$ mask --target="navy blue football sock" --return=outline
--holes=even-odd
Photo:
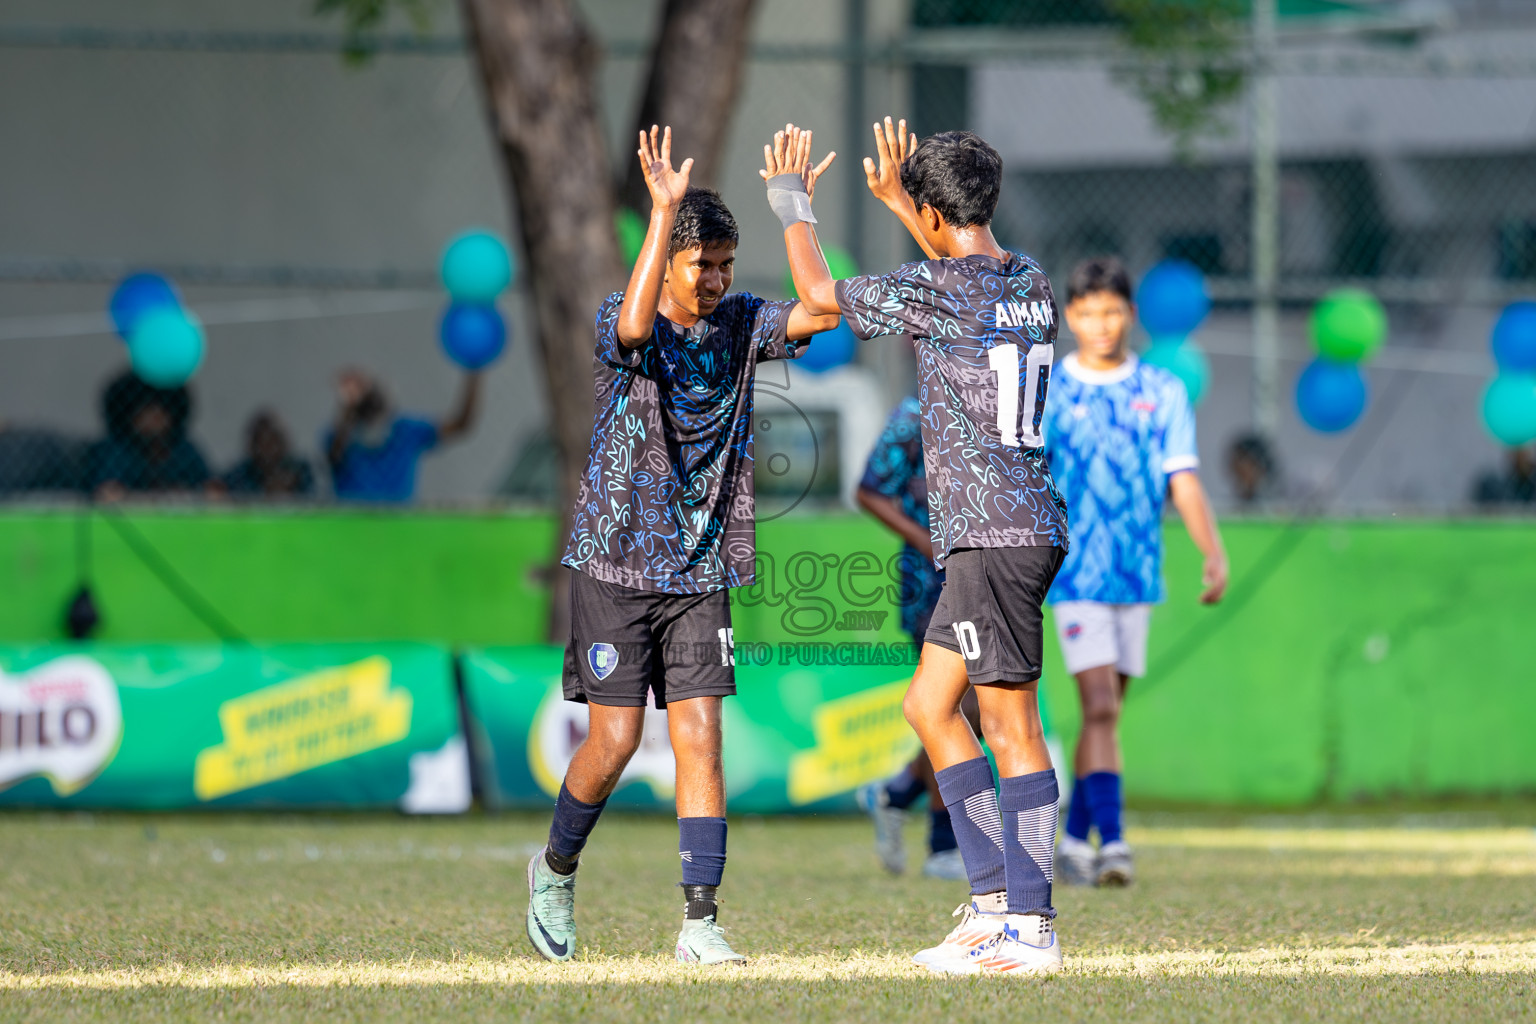
[[[929,844],[930,852],[935,854],[947,852],[959,848],[950,814],[947,809],[930,811],[930,823]]]
[[[1068,836],[1087,842],[1092,823],[1082,778],[1076,778],[1071,791],[1064,831]]]
[[[1037,913],[1055,917],[1051,902],[1054,849],[1057,829],[1059,790],[1054,770],[1047,770],[1000,780],[999,806],[1003,823],[1008,913],[1013,914]]]
[[[694,885],[717,886],[721,884],[726,858],[727,821],[722,817],[691,817],[678,819],[680,856],[682,861],[682,879],[685,886]]]
[[[923,782],[908,768],[899,773],[884,784],[890,806],[905,811],[924,795],[926,788]]]
[[[552,869],[562,874],[569,874],[575,870],[577,861],[606,804],[606,799],[595,804],[589,804],[575,798],[562,782],[550,831],[546,861]]]
[[[977,895],[997,892],[1006,888],[1004,864],[1002,825],[991,768],[984,756],[937,771],[936,779],[945,804],[950,809],[953,828],[966,869],[972,894]]]
[[[1101,844],[1119,841],[1122,837],[1122,824],[1121,820],[1123,804],[1121,777],[1118,773],[1106,772],[1094,772],[1080,781],[1092,820],[1099,832]]]

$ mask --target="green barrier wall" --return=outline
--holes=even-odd
[[[724,755],[731,810],[738,812],[853,810],[852,791],[859,785],[892,775],[913,758],[919,744],[901,714],[901,700],[911,676],[910,666],[847,666],[834,672],[808,668],[737,664],[737,697],[725,703]],[[586,734],[586,709],[563,699],[560,687],[562,650],[555,646],[481,649],[467,653],[463,662],[465,695],[486,801],[497,807],[547,806],[557,794],[569,759]],[[611,800],[617,806],[670,810],[674,794],[674,767],[664,712],[648,709],[644,738]]]
[[[1198,556],[1178,525],[1169,528],[1170,601],[1154,614],[1149,676],[1133,686],[1124,724],[1128,791],[1137,798],[1287,804],[1339,797],[1536,792],[1536,696],[1529,683],[1536,645],[1536,528],[1519,522],[1314,523],[1299,529],[1268,522],[1232,522],[1223,527],[1234,563],[1231,597],[1217,610],[1197,606]],[[219,510],[211,513],[128,513],[129,522],[175,572],[243,633],[264,640],[414,639],[473,646],[521,645],[543,641],[547,600],[538,575],[552,548],[553,527],[548,517],[327,512],[289,516]],[[734,595],[736,644],[765,645],[771,659],[836,676],[838,653],[862,643],[881,658],[902,646],[884,570],[896,546],[885,531],[861,516],[777,519],[759,529],[765,582]],[[71,513],[0,515],[0,560],[9,586],[0,589],[0,641],[30,643],[59,637],[64,604],[77,580],[77,522]],[[207,641],[212,635],[134,551],[119,528],[97,515],[89,527],[93,581],[104,612],[103,638],[129,641]],[[1046,689],[1068,748],[1077,730],[1075,691],[1048,642]]]
[[[426,645],[387,643],[363,645],[290,645],[270,647],[55,645],[0,650],[0,805],[154,809],[229,808],[401,807],[406,810],[443,812],[467,809],[470,800],[468,766],[448,651]]]

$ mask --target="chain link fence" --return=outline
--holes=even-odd
[[[1503,304],[1536,291],[1536,7],[1494,0],[1425,4],[1280,0],[1272,43],[1255,34],[1244,4],[1173,36],[1136,34],[1157,4],[1118,0],[763,0],[721,187],[743,227],[738,286],[779,297],[785,275],[754,175],[762,140],[787,119],[812,125],[841,162],[818,201],[824,237],[876,271],[916,253],[864,194],[859,161],[874,117],[907,114],[918,133],[969,126],[1002,151],[1008,174],[995,228],[1003,244],[1031,252],[1058,281],[1084,256],[1120,253],[1137,273],[1172,256],[1204,271],[1217,307],[1196,338],[1212,360],[1211,394],[1199,411],[1208,479],[1218,503],[1348,513],[1454,509],[1531,470],[1485,437],[1476,410],[1492,368],[1487,332]],[[391,408],[432,425],[452,417],[462,384],[436,349],[436,255],[449,236],[475,223],[505,228],[510,215],[469,59],[446,6],[426,37],[407,30],[377,37],[367,65],[348,65],[343,34],[299,5],[230,25],[187,3],[101,18],[101,7],[66,3],[0,14],[0,83],[23,102],[5,105],[0,225],[0,500],[31,501],[114,492],[182,500],[331,501],[337,488],[325,434],[337,416],[337,374],[355,365],[379,380]],[[553,476],[543,418],[542,375],[527,340],[526,295],[515,291],[503,305],[515,337],[510,355],[487,376],[478,418],[465,442],[421,455],[416,503],[543,501]],[[1343,284],[1371,289],[1389,308],[1390,342],[1369,370],[1370,406],[1350,436],[1310,433],[1291,408],[1289,385],[1310,355],[1304,317],[1318,297]],[[114,282],[131,269],[156,268],[175,280],[208,329],[208,361],[186,391],[163,392],[121,377],[127,360],[103,313]],[[606,49],[598,86],[616,161],[624,159],[658,5],[596,0],[583,4]],[[858,362],[889,405],[910,385],[910,361],[893,345],[865,347]],[[1275,277],[1264,279],[1256,247],[1272,217]],[[1275,309],[1275,337],[1256,338],[1256,307]],[[1255,101],[1264,82],[1273,90],[1272,118]],[[1274,195],[1255,193],[1270,160]],[[112,459],[134,461],[133,483]]]

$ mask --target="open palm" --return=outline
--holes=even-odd
[[[640,131],[638,153],[647,186],[657,209],[669,209],[676,206],[685,195],[689,182],[689,176],[694,162],[692,158],[685,159],[679,169],[673,170],[671,163],[671,126],[662,129],[654,124],[648,133]]]

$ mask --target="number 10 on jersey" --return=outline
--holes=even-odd
[[[1022,407],[1027,413],[1022,432],[1019,428],[1019,414],[1021,406],[1018,351],[1018,344],[1008,343],[995,346],[988,351],[989,366],[998,376],[997,424],[1002,444],[1011,447],[1043,447],[1040,427],[1054,351],[1054,345],[1032,345],[1027,354],[1023,385]]]

